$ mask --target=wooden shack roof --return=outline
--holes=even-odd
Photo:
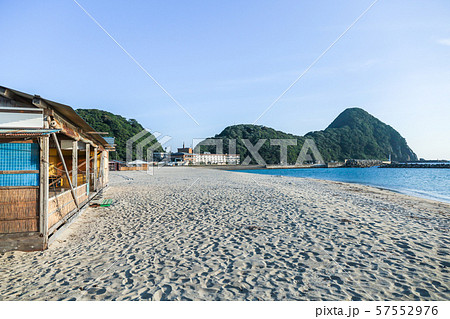
[[[95,134],[96,130],[90,126],[87,122],[78,115],[73,108],[67,105],[43,98],[38,95],[33,95],[29,94],[13,89],[2,86],[0,86],[0,94],[8,98],[16,100],[35,106],[43,103],[47,105],[52,109],[60,116],[73,125],[81,130],[81,134],[84,135],[104,148],[110,150],[112,149],[108,142],[104,138],[98,134]]]

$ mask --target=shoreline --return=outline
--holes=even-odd
[[[407,191],[397,189],[380,186],[375,184],[358,182],[348,181],[344,181],[328,179],[319,178],[311,177],[296,176],[282,175],[278,175],[284,177],[303,178],[316,180],[328,182],[333,182],[353,184],[371,187],[393,192],[399,194],[410,196],[414,197],[418,199],[424,199],[438,202],[450,205],[450,199],[447,200],[443,198],[425,194],[421,196],[418,190],[405,190]],[[279,176],[274,174],[262,174],[250,172],[244,172],[247,170],[243,168],[242,173],[255,174],[260,175],[264,175]],[[235,171],[240,171],[238,170],[232,170]],[[345,168],[344,166],[340,168]],[[254,169],[249,169],[252,170]]]
[[[0,288],[0,300],[449,300],[450,275],[446,269],[450,266],[449,231],[450,205],[362,185],[339,182],[215,170],[200,170],[187,167],[158,169],[153,176],[139,171],[110,172],[111,182],[103,197],[114,199],[110,207],[90,208],[77,220],[45,252],[6,252],[0,256]]]

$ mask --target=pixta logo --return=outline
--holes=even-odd
[[[224,154],[224,141],[226,141],[228,145],[227,154],[237,154],[236,150],[237,146],[237,139],[222,139],[218,138],[198,139],[199,138],[193,140],[193,144],[196,145],[193,152],[200,155],[201,146],[215,147],[215,154]],[[314,158],[316,164],[325,164],[324,160],[313,139],[306,139],[298,155],[295,165],[302,165],[311,162],[312,158]],[[241,165],[249,165],[253,159],[259,165],[267,165],[264,159],[259,152],[268,139],[260,139],[254,144],[248,139],[238,139],[241,143],[248,151],[249,155],[242,161]],[[298,140],[296,139],[269,139],[269,146],[280,146],[279,159],[279,164],[284,165],[288,165],[288,146],[297,146]]]
[[[147,168],[146,172],[152,176],[154,172],[155,152],[172,139],[172,136],[164,135],[159,132],[152,132],[147,129],[142,130],[142,131],[128,139],[126,143],[126,158],[127,166],[134,167],[145,167]],[[159,157],[165,157],[159,151]],[[170,146],[168,150],[170,153]],[[144,150],[146,151],[144,155]]]

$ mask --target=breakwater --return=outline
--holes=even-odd
[[[421,163],[415,162],[413,163],[396,163],[384,164],[379,167],[384,168],[442,168],[446,169],[445,168],[449,169],[450,167],[450,163],[431,163],[433,164],[427,163]]]
[[[371,167],[378,166],[382,165],[383,162],[380,160],[364,159],[349,159],[345,161],[344,167],[362,168],[367,167]]]

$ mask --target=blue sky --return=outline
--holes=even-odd
[[[319,1],[78,1],[199,123],[192,121],[72,0],[24,1],[0,0],[2,11],[0,26],[2,31],[0,85],[39,95],[78,108],[100,108],[130,118],[135,118],[147,128],[174,137],[169,144],[173,148],[197,138],[213,136],[229,125],[254,122],[260,115],[373,1]],[[258,124],[300,135],[312,130],[324,129],[346,107],[359,106],[398,130],[419,157],[450,159],[450,1],[380,0],[294,87],[259,120]]]

